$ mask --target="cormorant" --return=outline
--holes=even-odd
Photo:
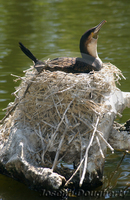
[[[30,59],[34,61],[34,68],[36,68],[39,73],[44,69],[46,70],[55,71],[63,71],[69,73],[88,73],[93,70],[98,71],[102,68],[102,62],[98,55],[97,50],[97,44],[98,34],[102,25],[107,21],[103,20],[102,22],[93,28],[89,29],[88,31],[83,34],[80,40],[80,50],[82,58],[74,57],[64,57],[56,58],[52,60],[46,61],[43,62],[37,59],[20,41],[19,44],[19,45],[21,49]]]

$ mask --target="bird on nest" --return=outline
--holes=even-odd
[[[51,71],[63,71],[67,73],[88,73],[94,70],[97,71],[99,71],[102,67],[103,64],[101,60],[98,55],[97,50],[97,46],[98,34],[102,26],[106,21],[104,20],[96,26],[90,29],[83,34],[80,40],[80,44],[79,45],[82,58],[76,57],[61,57],[50,60],[44,61],[44,62],[39,60],[20,42],[19,41],[19,45],[21,49],[34,63],[34,67],[39,73],[43,71],[43,69]]]

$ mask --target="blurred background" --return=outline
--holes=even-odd
[[[20,84],[19,83],[15,83],[11,74],[22,76],[24,76],[23,70],[28,69],[33,62],[23,54],[18,46],[18,42],[20,41],[31,50],[38,59],[43,59],[58,56],[77,56],[79,53],[79,41],[82,34],[90,28],[99,24],[102,20],[106,20],[107,22],[102,28],[99,34],[98,49],[99,56],[103,62],[110,62],[118,67],[126,78],[126,80],[121,80],[118,87],[123,91],[130,92],[130,11],[130,0],[79,0],[10,0],[0,0],[0,119],[4,118],[5,112],[1,110],[6,107],[7,107],[8,103],[14,101],[14,97],[10,94],[16,90],[13,88]],[[0,195],[1,199],[25,199],[41,199],[37,193],[28,189],[23,185],[1,175],[0,176]],[[111,180],[111,186],[118,189],[126,187],[130,179],[130,156],[128,153],[124,159],[113,182]],[[112,155],[108,151],[105,167],[104,175],[108,181],[114,168],[115,169],[123,154],[123,152],[116,152]],[[123,123],[130,118],[130,109],[125,109],[121,118],[116,117],[118,122]],[[23,195],[23,190],[25,191]]]

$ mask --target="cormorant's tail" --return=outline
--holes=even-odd
[[[19,42],[19,46],[25,55],[29,57],[30,59],[34,61],[35,65],[38,60],[30,51],[30,50],[25,47],[21,42]]]

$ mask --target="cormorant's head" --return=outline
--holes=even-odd
[[[104,19],[100,24],[95,27],[90,29],[82,35],[81,39],[80,40],[80,51],[83,58],[85,58],[86,53],[87,54],[92,56],[98,59],[99,59],[97,51],[97,44],[98,34],[102,26],[106,21]]]

